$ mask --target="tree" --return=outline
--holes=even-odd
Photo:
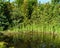
[[[15,2],[17,6],[17,7],[21,7],[22,3],[23,5],[24,0],[15,0]]]
[[[29,0],[28,5],[28,19],[31,19],[31,16],[35,7],[37,7],[37,0]]]
[[[0,4],[4,5],[2,6],[1,7],[1,14],[0,15],[1,19],[0,17],[1,21],[1,26],[5,27],[2,29],[4,30],[8,29],[9,26],[12,26],[12,21],[11,16],[12,6],[10,2],[4,2]]]
[[[60,0],[51,0],[52,3],[55,4],[59,3],[60,1]]]
[[[31,19],[31,15],[35,7],[37,7],[37,0],[24,0],[23,6],[23,10],[25,11],[23,11],[27,18],[30,19]]]

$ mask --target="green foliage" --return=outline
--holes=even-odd
[[[30,46],[32,46],[32,48],[37,48],[37,46],[39,46],[40,48],[41,39],[43,41],[47,41],[44,43],[49,43],[49,42],[49,40],[51,44],[51,40],[52,41],[54,41],[52,42],[58,46],[57,44],[59,44],[60,40],[59,42],[60,39],[58,35],[58,38],[54,38],[57,36],[55,36],[56,34],[54,33],[59,32],[60,32],[60,6],[59,2],[60,2],[59,0],[52,0],[52,3],[54,4],[45,3],[47,4],[41,4],[36,1],[38,0],[16,0],[13,2],[9,2],[2,0],[4,1],[1,0],[0,3],[0,31],[6,31],[4,30],[11,31],[13,32],[14,35],[13,37],[12,36],[10,37],[8,36],[6,41],[9,40],[9,42],[11,38],[13,38],[15,38],[13,40],[15,41],[13,42],[17,44],[15,45],[18,45],[18,47],[17,48],[21,45],[23,45],[20,47],[24,47],[23,44],[25,45],[26,43],[28,47],[30,42]],[[36,34],[38,33],[35,33],[36,30],[38,32],[39,30],[40,33]],[[14,33],[14,32],[20,32],[21,33],[15,34]],[[34,34],[30,34],[32,33],[30,32],[32,31],[32,32],[33,33],[34,30]],[[50,41],[50,37],[52,37],[52,40],[51,39]],[[17,43],[20,43],[22,44],[19,44],[19,46]],[[27,32],[22,32],[22,31],[26,31]],[[37,45],[36,46],[36,43],[39,44]],[[41,32],[43,33],[41,34],[40,35]],[[48,34],[49,31],[50,34]],[[53,34],[50,33],[53,32]],[[21,41],[19,40],[20,38],[21,40]],[[46,44],[47,46],[48,46],[48,44]],[[7,34],[10,35],[12,34]],[[5,35],[4,37],[6,38]],[[22,41],[23,43],[20,42]],[[27,48],[26,45],[25,47]],[[31,31],[29,32],[27,31]],[[49,44],[49,45],[49,46],[51,45]]]
[[[1,30],[5,30],[9,29],[13,30],[11,29],[15,30],[19,30],[19,32],[21,28],[22,29],[33,28],[34,26],[38,26],[34,28],[35,30],[35,28],[38,29],[38,28],[44,30],[42,31],[46,31],[46,28],[50,28],[47,30],[52,29],[53,31],[53,25],[54,27],[54,28],[58,28],[59,30],[60,24],[60,20],[59,22],[60,18],[60,4],[59,3],[57,4],[48,4],[50,3],[42,4],[38,3],[37,0],[15,0],[13,4],[13,1],[12,3],[8,2],[0,2],[0,26]],[[56,2],[58,2],[57,0]],[[53,1],[54,0],[52,0],[52,1]],[[55,3],[55,0],[54,1]],[[27,26],[28,26],[28,27],[27,28]],[[32,28],[32,26],[33,26],[33,27]]]
[[[12,23],[11,14],[10,12],[12,11],[12,5],[8,2],[3,2],[1,3],[0,4],[1,4],[0,8],[1,6],[0,10],[1,14],[0,12],[0,27],[1,25],[4,29],[3,30],[9,29],[8,28],[9,24],[11,27]]]
[[[15,0],[15,2],[17,6],[18,7],[19,7],[23,4],[24,0]]]
[[[60,3],[60,0],[52,0],[50,1],[54,4]]]

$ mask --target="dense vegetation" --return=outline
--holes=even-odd
[[[56,29],[54,30],[60,29],[59,26],[60,28],[60,2],[59,4],[58,0],[57,1],[53,0],[52,1],[51,3],[47,3],[43,4],[37,2],[39,1],[35,0],[28,0],[30,1],[26,0],[22,1],[24,0],[15,0],[14,2],[6,1],[1,1],[0,4],[0,29],[1,31],[6,30],[11,30],[12,31],[17,30],[18,31],[23,30],[27,30],[27,28],[30,29],[32,28],[34,31],[34,27],[37,31],[37,28],[42,30],[48,30],[46,31],[53,30],[54,27]],[[57,2],[57,3],[56,4],[56,2]],[[45,29],[43,29],[43,28],[44,28]]]
[[[9,1],[11,0],[6,1],[8,0],[0,0],[0,30],[1,32],[2,30],[2,34],[0,31],[0,40],[2,43],[0,43],[4,45],[2,47],[0,44],[1,48],[7,48],[11,47],[18,48],[44,48],[42,47],[47,48],[59,48],[60,46],[60,37],[59,39],[60,35],[59,37],[60,31],[60,0],[51,0],[51,2],[45,3],[43,3],[43,4],[39,2],[38,4],[38,0],[15,0],[12,2]]]

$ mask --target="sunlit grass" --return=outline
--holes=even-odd
[[[5,48],[5,45],[4,44],[5,42],[0,42],[0,48]]]
[[[33,31],[46,32],[53,32],[53,25],[48,25],[50,26],[46,25],[42,25],[38,24],[26,25],[25,27],[23,23],[22,27],[20,24],[20,26],[16,26],[9,29],[8,31],[12,32],[16,32],[29,31]],[[55,32],[56,32],[60,33],[60,29],[59,26],[54,26]]]

